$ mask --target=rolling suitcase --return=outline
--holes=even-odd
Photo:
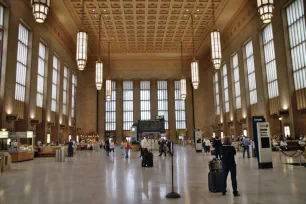
[[[214,193],[221,192],[222,190],[223,176],[222,172],[216,172],[210,171],[208,175],[208,179],[209,191]]]
[[[147,162],[146,166],[149,167],[153,167],[153,155],[150,151],[147,155]]]

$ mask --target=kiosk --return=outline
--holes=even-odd
[[[131,141],[129,142],[137,141],[137,125],[134,124],[131,128],[130,131],[131,135],[130,133],[130,139]]]
[[[203,147],[202,146],[202,131],[201,131],[198,129],[194,129],[195,141],[195,146],[196,152],[202,152]]]
[[[261,122],[257,123],[257,131],[258,151],[259,152],[258,159],[258,165],[260,169],[262,169],[273,168],[272,157],[271,141],[270,134],[270,128],[269,123],[265,122]]]
[[[10,140],[11,138],[10,146],[8,150],[11,155],[12,159],[12,162],[18,162],[32,160],[34,159],[34,148],[33,150],[34,144],[34,140],[35,136],[32,131],[28,131],[26,132],[12,132],[9,136]]]

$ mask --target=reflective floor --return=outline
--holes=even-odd
[[[231,203],[252,204],[264,204],[268,203],[283,204],[306,204],[306,168],[282,164],[278,153],[273,154],[274,169],[258,170],[255,158],[243,160],[241,152],[237,155],[238,187],[241,197],[233,197],[229,188],[228,195],[223,196],[219,193],[215,194],[208,191],[208,162],[212,156],[206,156],[202,153],[196,153],[190,146],[182,147],[178,146],[174,162],[175,166],[175,185],[178,192],[182,197],[176,200],[169,200],[165,198],[166,194],[171,191],[171,157],[161,158],[155,152],[153,168],[140,168],[140,160],[136,155],[129,159],[123,158],[118,148],[115,156],[107,157],[103,151],[97,152],[79,152],[73,159],[69,159],[62,163],[55,162],[53,158],[40,158],[27,162],[13,164],[13,170],[0,175],[0,204],[65,204],[69,203],[78,204],[90,203],[109,204],[167,203],[208,204],[227,204]],[[231,186],[229,178],[227,186]]]

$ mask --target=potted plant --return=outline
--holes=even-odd
[[[140,146],[139,142],[135,141],[132,141],[131,144],[131,152],[135,152],[139,151],[140,147]]]

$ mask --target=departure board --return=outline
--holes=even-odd
[[[165,133],[165,127],[164,120],[139,120],[138,123],[138,133]]]

